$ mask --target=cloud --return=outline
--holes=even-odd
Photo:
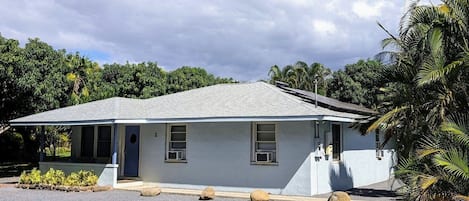
[[[371,18],[380,16],[382,14],[381,9],[384,8],[385,4],[385,2],[381,1],[373,1],[370,3],[369,3],[365,1],[357,1],[353,3],[352,8],[353,13],[357,15],[358,17],[366,19],[370,19]]]
[[[212,1],[205,0],[193,1],[127,0],[120,1],[100,0],[83,2],[79,0],[56,1],[52,0],[34,0],[32,1],[5,1],[0,8],[0,31],[3,36],[18,39],[24,43],[29,38],[38,37],[58,49],[77,50],[85,51],[92,58],[97,51],[96,58],[100,63],[153,61],[169,70],[185,65],[198,66],[203,67],[218,76],[230,76],[236,79],[248,81],[266,79],[269,67],[276,64],[282,66],[302,60],[308,63],[319,62],[334,69],[342,68],[345,64],[353,62],[358,58],[369,58],[379,52],[379,42],[387,36],[376,25],[375,21],[379,21],[391,30],[395,30],[405,2],[398,1],[353,1],[333,0],[325,2],[320,0]]]
[[[331,34],[335,34],[337,30],[335,25],[333,22],[322,20],[313,20],[313,27],[315,31],[319,34],[326,35]]]

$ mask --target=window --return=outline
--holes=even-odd
[[[341,125],[339,124],[332,124],[332,134],[333,160],[340,160],[341,148]]]
[[[99,126],[98,129],[97,152],[97,156],[100,157],[108,157],[110,156],[111,144],[111,127],[109,126]]]
[[[84,126],[83,128],[82,126],[81,145],[81,157],[93,157],[94,139],[94,127],[92,126]]]
[[[187,135],[186,125],[170,125],[168,134],[167,139],[168,144],[167,145],[167,154],[166,159],[172,161],[185,161],[186,159],[186,133]]]
[[[271,123],[255,123],[253,127],[253,152],[252,161],[258,163],[277,163],[277,153],[276,155],[277,148],[276,129],[276,125]]]

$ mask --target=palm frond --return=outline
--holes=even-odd
[[[394,109],[385,114],[379,118],[372,124],[370,126],[367,130],[366,132],[369,133],[383,126],[389,125],[393,119],[394,119],[401,113],[409,108],[408,106],[400,106],[402,107],[397,107]]]

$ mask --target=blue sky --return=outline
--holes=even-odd
[[[406,2],[402,0],[271,0],[241,1],[199,0],[195,1],[125,0],[120,1],[102,0],[89,1],[75,0],[60,1],[48,0],[0,0],[2,7],[0,7],[0,32],[3,37],[18,39],[23,43],[29,38],[37,37],[58,49],[66,49],[70,52],[78,51],[101,64],[150,61],[156,62],[166,70],[171,70],[185,65],[203,67],[217,76],[228,76],[243,81],[253,81],[266,78],[270,66],[275,65],[283,66],[301,60],[308,63],[319,62],[334,70],[341,68],[360,59],[371,58],[380,51],[380,41],[387,36],[377,25],[378,21],[395,33]]]

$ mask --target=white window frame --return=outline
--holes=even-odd
[[[167,127],[166,138],[166,142],[165,161],[168,162],[187,162],[187,144],[188,128],[187,124],[168,124]],[[172,135],[171,128],[174,126],[184,126],[185,128],[185,141],[171,141],[171,133]],[[186,143],[186,148],[184,149],[172,149],[170,145],[171,145],[171,142],[182,142]],[[178,151],[182,151],[183,157],[184,158],[178,159],[169,159],[169,153],[172,152],[176,152]]]
[[[251,140],[252,144],[251,149],[251,164],[258,165],[277,165],[279,160],[279,156],[278,155],[279,151],[278,142],[279,141],[278,136],[278,124],[275,122],[253,122],[252,125]],[[274,151],[268,150],[260,150],[256,149],[257,139],[258,130],[257,129],[257,125],[274,125],[274,129],[275,141],[271,141],[270,143],[275,143],[275,149]],[[264,153],[269,152],[273,152],[274,155],[275,153],[275,160],[268,161],[257,161],[257,160],[256,156],[257,152]],[[265,142],[269,143],[270,142],[264,141],[261,142]]]

